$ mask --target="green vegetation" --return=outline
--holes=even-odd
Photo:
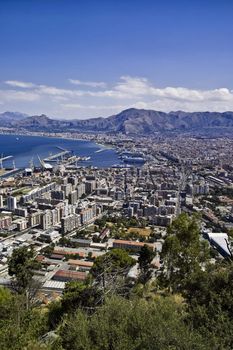
[[[25,195],[29,193],[32,189],[31,187],[20,187],[22,188],[18,188],[12,192],[12,195],[16,197],[17,196]]]
[[[227,196],[228,198],[233,199],[233,187],[227,186],[229,187],[215,187],[213,195],[214,194],[216,196]]]
[[[55,245],[54,243],[50,243],[47,247],[43,248],[41,252],[46,256],[48,257],[53,253]]]
[[[24,247],[13,250],[12,256],[8,259],[8,272],[10,276],[13,276],[13,282],[14,286],[20,294],[28,291],[28,289],[34,285],[33,276],[34,272],[33,271],[39,268],[40,264],[35,260],[35,252],[31,249],[26,248],[28,247]]]
[[[66,237],[64,235],[59,239],[59,243],[61,246],[72,247],[73,247],[73,245],[70,239]]]
[[[127,228],[127,229],[131,227],[134,228],[145,228],[147,223],[146,220],[142,219],[137,219],[134,217],[127,219],[123,217],[109,217],[105,216],[100,219],[98,219],[95,221],[95,225],[96,225],[101,229],[102,229],[107,226],[108,226],[111,228],[113,223],[115,228]]]
[[[0,287],[0,346],[1,350],[18,350],[27,349],[25,350],[34,349],[50,349],[45,347],[38,341],[39,337],[47,331],[47,315],[40,309],[34,307],[27,310],[24,295],[12,293],[8,290]]]
[[[150,271],[154,254],[146,244],[140,253],[138,262],[140,271],[139,278],[133,281],[128,278],[128,271],[136,263],[125,250],[114,249],[95,260],[90,277],[86,282],[68,282],[61,298],[53,302],[46,307],[26,303],[26,291],[31,281],[31,272],[34,265],[33,252],[27,251],[22,257],[22,252],[13,254],[10,269],[20,287],[15,293],[0,287],[0,348],[4,350],[38,349],[61,350],[188,350],[233,350],[233,264],[231,260],[219,261],[214,265],[210,263],[210,249],[200,238],[199,219],[182,214],[171,224],[162,251],[163,268],[158,274],[152,277]]]
[[[63,297],[61,303],[62,308],[65,312],[69,311],[70,313],[78,309],[83,307],[87,308],[91,308],[95,305],[99,304],[101,300],[101,291],[93,286],[89,283],[84,284],[84,283],[76,281],[72,281],[72,282],[67,283],[66,287],[63,293]]]
[[[109,300],[91,317],[84,312],[79,310],[77,313],[66,319],[61,325],[60,331],[61,343],[63,349],[78,350],[89,350],[93,349],[100,350],[124,350],[149,349],[153,350],[188,349],[208,349],[201,336],[191,331],[184,321],[185,315],[181,307],[169,298],[163,299],[159,299],[155,302],[147,302],[143,300],[137,300],[131,301],[118,297],[116,297]]]
[[[134,259],[130,257],[126,251],[121,249],[112,249],[111,251],[107,253],[96,258],[93,266],[91,272],[91,274],[95,277],[102,273],[106,270],[109,272],[113,271],[113,272],[117,271],[116,272],[120,269],[125,269],[127,270],[137,262]]]
[[[65,261],[68,261],[70,259],[76,259],[74,260],[79,259],[81,258],[80,254],[76,253],[69,253],[71,254],[66,254],[64,258]]]
[[[105,216],[95,221],[96,230],[101,230],[105,228],[109,228],[111,237],[117,239],[134,240],[138,240],[142,242],[146,241],[153,241],[153,238],[150,240],[150,236],[152,233],[152,228],[146,227],[148,223],[145,219],[138,219],[134,217],[127,219],[123,217],[109,216],[109,217]]]
[[[5,231],[1,231],[0,233],[0,237],[5,238],[13,234],[12,233],[12,232]]]
[[[201,270],[204,265],[208,260],[209,256],[209,246],[207,242],[203,240],[200,240],[198,217],[194,216],[190,217],[186,214],[183,213],[176,219],[168,229],[168,234],[163,246],[161,257],[164,261],[164,270],[162,275],[163,283],[174,291],[181,291],[183,283],[191,274]]]
[[[152,274],[151,263],[156,254],[148,245],[144,245],[141,250],[140,252],[138,261],[140,270],[140,281],[145,284],[150,279]]]

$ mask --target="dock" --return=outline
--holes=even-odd
[[[0,159],[0,169],[3,169],[3,161],[9,160],[10,159],[14,157],[11,155],[3,157],[3,153],[2,156]],[[14,161],[13,162],[14,164]]]
[[[10,154],[9,156],[7,156],[0,158],[0,163],[6,160],[13,158],[12,154],[11,156]]]
[[[60,158],[61,158],[66,155],[72,152],[68,150],[63,150],[63,151],[50,156],[44,159],[45,162],[54,161]]]

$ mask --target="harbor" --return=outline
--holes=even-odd
[[[84,166],[105,167],[109,167],[121,163],[115,150],[106,148],[104,149],[94,142],[87,140],[75,140],[39,136],[7,135],[0,135],[0,152],[1,156],[0,161],[0,177],[6,177],[23,170],[26,168],[39,168],[43,165],[44,168],[50,169],[57,165],[64,165],[76,167]],[[105,151],[97,152],[102,149]]]

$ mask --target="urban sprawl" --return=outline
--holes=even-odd
[[[114,248],[126,249],[132,257],[137,260],[141,249],[146,244],[156,253],[151,264],[154,275],[159,274],[163,264],[160,254],[169,226],[177,216],[183,212],[199,215],[201,219],[200,240],[205,239],[212,247],[215,252],[212,260],[221,259],[231,256],[233,229],[233,140],[228,138],[200,138],[189,136],[128,137],[124,135],[82,135],[74,134],[49,134],[49,136],[89,139],[103,145],[115,148],[122,161],[121,165],[110,168],[81,167],[78,163],[78,156],[71,155],[65,150],[60,150],[58,155],[41,161],[41,167],[35,168],[32,163],[25,169],[0,179],[0,285],[10,285],[12,279],[8,274],[8,261],[14,249],[21,247],[33,247],[42,266],[33,276],[41,282],[41,293],[48,295],[61,294],[65,287],[65,282],[74,280],[84,281],[97,257]],[[132,280],[138,276],[138,263],[129,270],[128,275]]]

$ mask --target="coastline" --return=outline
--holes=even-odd
[[[53,148],[56,143],[63,147],[64,149],[71,150],[78,156],[84,157],[90,157],[92,165],[101,168],[111,167],[116,164],[118,164],[117,153],[116,148],[97,141],[91,134],[91,137],[85,138],[76,137],[76,135],[59,134],[55,134],[36,132],[17,132],[15,129],[12,133],[10,130],[0,130],[0,136],[5,137],[1,141],[1,148],[5,155],[13,155],[16,164],[16,168],[24,169],[33,157],[38,154],[43,159],[47,157],[51,153],[50,148],[50,144]],[[105,150],[111,152],[104,155],[97,155]],[[85,167],[91,165],[81,162],[80,166]],[[12,168],[8,161],[5,165],[6,168]],[[34,142],[30,137],[42,139]],[[44,144],[49,146],[46,152],[44,146]],[[24,145],[21,151],[20,140]],[[29,146],[25,150],[25,142]],[[40,151],[33,147],[41,147]],[[45,141],[41,140],[45,138]],[[30,153],[30,159],[29,156],[29,151]]]
[[[0,135],[12,135],[17,137],[18,136],[26,136],[43,137],[68,140],[78,141],[82,141],[93,142],[98,146],[110,149],[115,149],[115,147],[109,145],[109,144],[102,142],[96,141],[96,139],[94,137],[95,134],[89,134],[93,137],[89,138],[85,137],[83,138],[79,138],[71,136],[68,136],[65,132],[63,136],[62,133],[55,134],[51,133],[37,132],[28,132],[24,133],[21,131],[14,131],[12,132],[8,131],[4,131],[0,129]],[[87,135],[86,133],[85,136]]]

